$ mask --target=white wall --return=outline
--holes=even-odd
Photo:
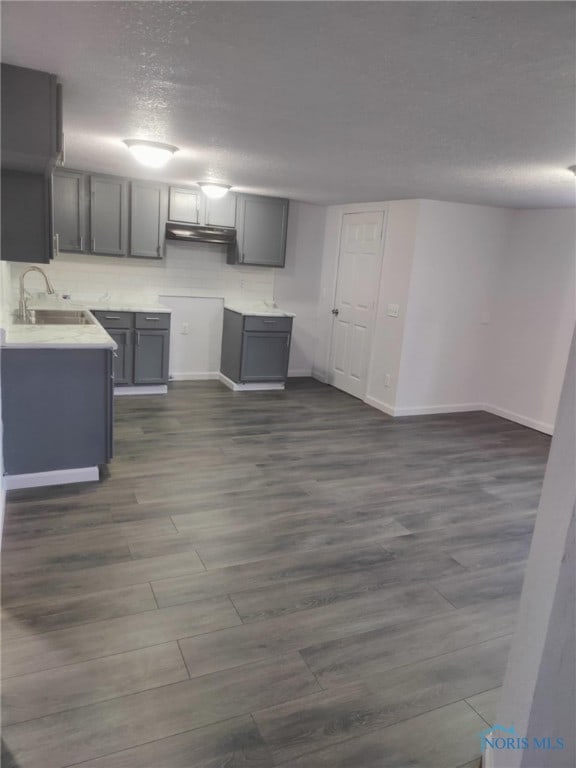
[[[576,763],[576,739],[574,725],[574,715],[576,703],[575,630],[576,583],[575,579],[576,557],[576,483],[574,469],[576,462],[576,337],[575,333],[569,359],[529,557],[524,582],[517,622],[498,714],[498,723],[506,727],[515,726],[517,736],[530,738],[564,738],[565,749],[543,753],[537,750],[494,750],[493,765],[498,768],[572,768]]]
[[[392,413],[396,402],[398,377],[402,352],[405,318],[408,305],[409,290],[420,210],[420,201],[409,200],[389,202],[386,207],[385,236],[379,293],[374,328],[372,351],[368,377],[366,401],[370,404]],[[398,318],[387,316],[387,305],[390,303],[398,304],[400,309]],[[389,373],[391,377],[390,387],[385,385],[385,377]]]
[[[275,271],[274,282],[274,299],[278,306],[295,314],[291,344],[289,375],[296,376],[310,376],[313,367],[317,333],[317,316],[321,271],[321,258],[324,241],[326,207],[291,201],[287,237],[286,264],[284,269]]]
[[[489,328],[488,323],[498,269],[504,251],[510,214],[507,210],[481,206],[424,200],[420,204],[416,241],[405,321],[402,354],[395,404],[395,414],[478,408],[485,400],[485,370],[484,359]]]
[[[507,244],[501,259],[498,277],[495,287],[490,340],[486,360],[487,381],[485,401],[503,415],[551,433],[555,417],[570,341],[576,318],[576,281],[575,268],[576,218],[573,209],[516,211],[510,213],[511,223]]]
[[[10,281],[10,266],[8,262],[0,261],[0,344],[2,343],[4,332],[4,327],[8,318],[7,316],[10,304],[10,294],[11,290]],[[0,543],[1,541],[5,507],[5,498],[6,494],[3,482],[4,471],[3,456],[3,442],[2,419],[1,396],[1,356],[0,359]]]

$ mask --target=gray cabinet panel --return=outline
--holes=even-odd
[[[8,474],[30,473],[93,466],[108,462],[112,454],[112,350],[2,349],[2,397],[4,452],[5,469]]]
[[[134,316],[132,312],[123,312],[111,310],[91,310],[98,321],[106,330],[115,329],[129,329],[133,327]]]
[[[240,263],[248,265],[283,267],[285,262],[286,234],[288,210],[288,201],[284,199],[271,198],[249,195],[239,195],[237,223],[238,229],[238,258]]]
[[[117,345],[117,349],[114,353],[113,361],[114,369],[114,381],[115,385],[123,385],[132,383],[133,373],[133,361],[132,330],[115,330],[109,329],[108,332]]]
[[[91,251],[98,254],[126,256],[127,181],[116,177],[90,176],[90,223]]]
[[[170,221],[185,223],[195,224],[199,223],[199,205],[200,201],[199,192],[188,188],[184,188],[170,187],[169,194],[169,206],[168,217]]]
[[[236,194],[232,192],[228,192],[223,198],[217,199],[210,199],[204,195],[204,224],[225,227],[236,227]]]
[[[54,231],[58,238],[58,245],[60,250],[72,252],[83,252],[86,246],[85,195],[86,176],[82,173],[58,171],[53,178],[54,218]]]
[[[32,69],[2,63],[1,72],[1,92],[2,98],[1,123],[2,145],[2,165],[4,169],[19,170],[34,173],[49,174],[54,167],[62,150],[62,137],[61,133],[62,121],[61,113],[62,103],[55,75]]]
[[[144,330],[146,329],[155,330],[168,330],[170,327],[170,314],[166,312],[137,312],[135,315],[135,328]]]
[[[249,331],[264,331],[291,332],[292,328],[292,317],[278,316],[254,316],[244,316],[244,330]]]
[[[41,263],[48,263],[52,257],[53,249],[52,226],[52,200],[51,179],[41,174],[26,173],[17,171],[2,171],[1,207],[2,219],[1,245],[2,249],[2,260]]]
[[[258,332],[245,332],[243,340],[241,373],[240,377],[243,382],[258,381],[283,381],[287,375],[289,353],[290,333]]]
[[[130,226],[130,248],[129,255],[133,257],[154,258],[161,258],[161,245],[166,214],[165,208],[166,190],[164,186],[145,182],[133,181],[131,185]]]
[[[134,384],[162,384],[168,382],[169,342],[169,331],[137,330],[135,334],[134,361]]]

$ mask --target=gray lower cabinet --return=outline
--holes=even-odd
[[[289,203],[287,199],[273,198],[244,194],[238,195],[237,210],[237,249],[235,254],[228,257],[228,263],[237,263],[247,265],[275,267],[284,267],[285,261],[287,223]]]
[[[143,330],[135,329],[136,337],[134,351],[134,369],[133,380],[135,385],[144,385],[163,384],[168,381],[169,342],[169,331],[159,330]]]
[[[108,176],[97,176],[91,175],[89,180],[90,188],[90,249],[92,253],[106,255],[125,256],[127,252],[127,222],[128,184],[126,180],[118,177]]]
[[[167,212],[167,188],[163,185],[137,181],[132,181],[130,185],[130,241],[129,256],[145,258],[161,258],[162,243]]]
[[[58,248],[68,252],[84,252],[87,245],[86,240],[86,217],[85,213],[86,203],[85,197],[86,193],[85,174],[78,172],[60,171],[54,174],[53,181],[54,216],[54,231],[57,238]]]
[[[133,347],[132,340],[133,334],[132,330],[114,329],[109,328],[107,332],[116,343],[117,347],[113,357],[114,381],[115,385],[124,385],[131,384],[133,380]]]
[[[10,475],[89,467],[107,463],[113,456],[113,396],[112,351],[104,349],[6,349],[2,350],[2,394],[4,465],[6,473]]]
[[[224,317],[221,358],[221,372],[228,378],[237,383],[264,382],[283,382],[287,377],[292,325],[292,318],[281,316],[247,316],[225,308]]]
[[[170,319],[170,313],[118,312],[111,310],[93,310],[94,315],[118,345],[114,358],[114,373],[115,385],[150,385],[167,384],[169,376]]]
[[[2,225],[1,242],[2,260],[20,262],[49,263],[53,255],[52,216],[52,200],[51,179],[41,174],[3,170],[1,177],[2,186],[1,193],[1,217]]]

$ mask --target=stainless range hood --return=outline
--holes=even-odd
[[[183,241],[191,243],[205,243],[227,245],[228,247],[236,245],[236,230],[231,228],[211,226],[191,225],[185,225],[172,222],[167,222],[165,234],[167,240],[172,240]]]

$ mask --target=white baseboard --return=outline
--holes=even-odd
[[[121,387],[119,386],[114,388],[114,395],[117,396],[140,395],[155,395],[166,394],[168,390],[167,385],[143,385],[139,386],[125,386]]]
[[[463,412],[481,411],[485,409],[483,404],[477,403],[461,403],[457,404],[445,404],[433,406],[416,406],[394,407],[394,416],[425,415],[445,414]]]
[[[44,472],[4,476],[4,489],[11,490],[74,483],[97,481],[99,480],[99,470],[98,466],[80,468],[59,470]]]
[[[284,382],[269,382],[237,383],[228,378],[224,374],[220,373],[219,376],[219,380],[226,386],[233,391],[237,392],[246,391],[257,391],[280,390],[284,390],[285,386]]]
[[[385,402],[371,396],[367,396],[364,400],[364,402],[374,408],[387,414],[391,416],[395,416],[395,410],[393,406]]]
[[[185,372],[183,373],[174,373],[170,375],[170,379],[174,381],[197,381],[216,380],[220,380],[220,372]]]
[[[312,377],[312,372],[309,368],[305,370],[288,370],[288,378],[293,378]]]
[[[520,424],[552,436],[554,429],[554,425],[549,423],[539,421],[532,418],[524,416],[520,414],[488,404],[483,404],[482,409],[489,413]]]

